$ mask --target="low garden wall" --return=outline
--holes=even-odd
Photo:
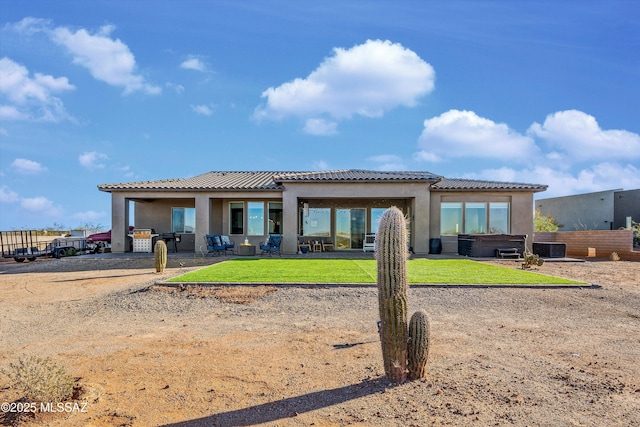
[[[616,252],[622,259],[629,259],[640,260],[640,251],[633,251],[633,230],[588,230],[586,231],[537,232],[534,235],[534,242],[563,242],[567,244],[566,253],[567,256],[608,258],[612,252]]]

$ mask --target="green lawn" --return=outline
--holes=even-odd
[[[192,283],[212,282],[247,283],[376,283],[376,260],[348,260],[328,259],[316,260],[294,259],[250,259],[238,258],[209,266],[168,280],[169,282]],[[583,283],[508,267],[503,267],[467,260],[441,260],[416,259],[408,261],[409,282],[417,284],[515,284],[528,285],[551,284],[585,284]]]

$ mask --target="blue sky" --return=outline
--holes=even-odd
[[[535,183],[550,186],[539,198],[621,188],[640,189],[640,2],[634,1],[351,1],[20,1],[0,0],[0,229],[47,227],[56,223],[72,227],[88,223],[110,226],[110,194],[97,191],[97,184],[188,177],[213,170],[320,170],[349,168],[393,170],[425,170],[448,177]]]

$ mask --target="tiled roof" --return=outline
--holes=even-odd
[[[318,172],[291,172],[278,174],[273,178],[277,182],[289,182],[293,181],[304,182],[329,181],[343,181],[347,182],[360,181],[435,181],[443,178],[429,172],[389,171],[377,171],[353,169],[347,170],[320,171]]]
[[[485,181],[465,179],[453,179],[445,178],[432,186],[432,190],[462,191],[465,190],[492,190],[515,191],[520,190],[538,192],[547,190],[547,185],[536,184],[490,181]]]
[[[291,182],[375,182],[438,181],[431,186],[434,191],[443,190],[453,191],[476,190],[532,191],[536,192],[546,190],[546,185],[444,178],[429,172],[410,172],[404,171],[396,172],[351,169],[343,170],[312,172],[270,171],[243,171],[209,172],[190,178],[132,182],[98,185],[99,190],[109,192],[117,190],[198,191],[257,191],[282,190],[282,183]]]
[[[250,172],[232,171],[234,172],[209,172],[194,177],[181,179],[172,179],[112,184],[103,184],[98,186],[99,190],[103,191],[124,190],[280,190],[282,187],[273,180],[274,174],[285,173],[287,172],[259,171]]]
[[[393,172],[358,170],[338,170],[334,171],[308,172],[274,171],[243,171],[209,172],[191,178],[148,181],[111,184],[103,184],[98,186],[100,191],[127,190],[217,190],[221,191],[228,190],[282,190],[281,183],[295,181],[301,182],[332,181],[350,182],[357,181],[413,181],[438,180],[439,176],[426,172]]]

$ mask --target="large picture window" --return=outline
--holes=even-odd
[[[247,223],[248,229],[248,235],[257,236],[261,236],[265,234],[265,209],[264,202],[248,202],[248,219]]]
[[[461,233],[470,234],[510,234],[510,202],[443,202],[441,205],[441,235],[456,235]]]
[[[301,220],[301,235],[310,236],[327,237],[331,235],[331,208],[309,208],[308,210],[302,209],[300,210]],[[308,216],[304,214],[308,212]]]
[[[243,224],[244,216],[244,202],[231,202],[230,205],[230,234],[244,234],[244,222]]]
[[[462,229],[462,208],[463,204],[460,202],[443,202],[441,205],[441,235],[456,235],[460,233]]]
[[[510,234],[510,214],[509,210],[510,206],[508,202],[491,202],[489,205],[489,234]]]
[[[487,214],[486,203],[468,202],[465,205],[465,234],[486,234]]]
[[[195,208],[172,208],[172,233],[194,233],[195,229]]]

